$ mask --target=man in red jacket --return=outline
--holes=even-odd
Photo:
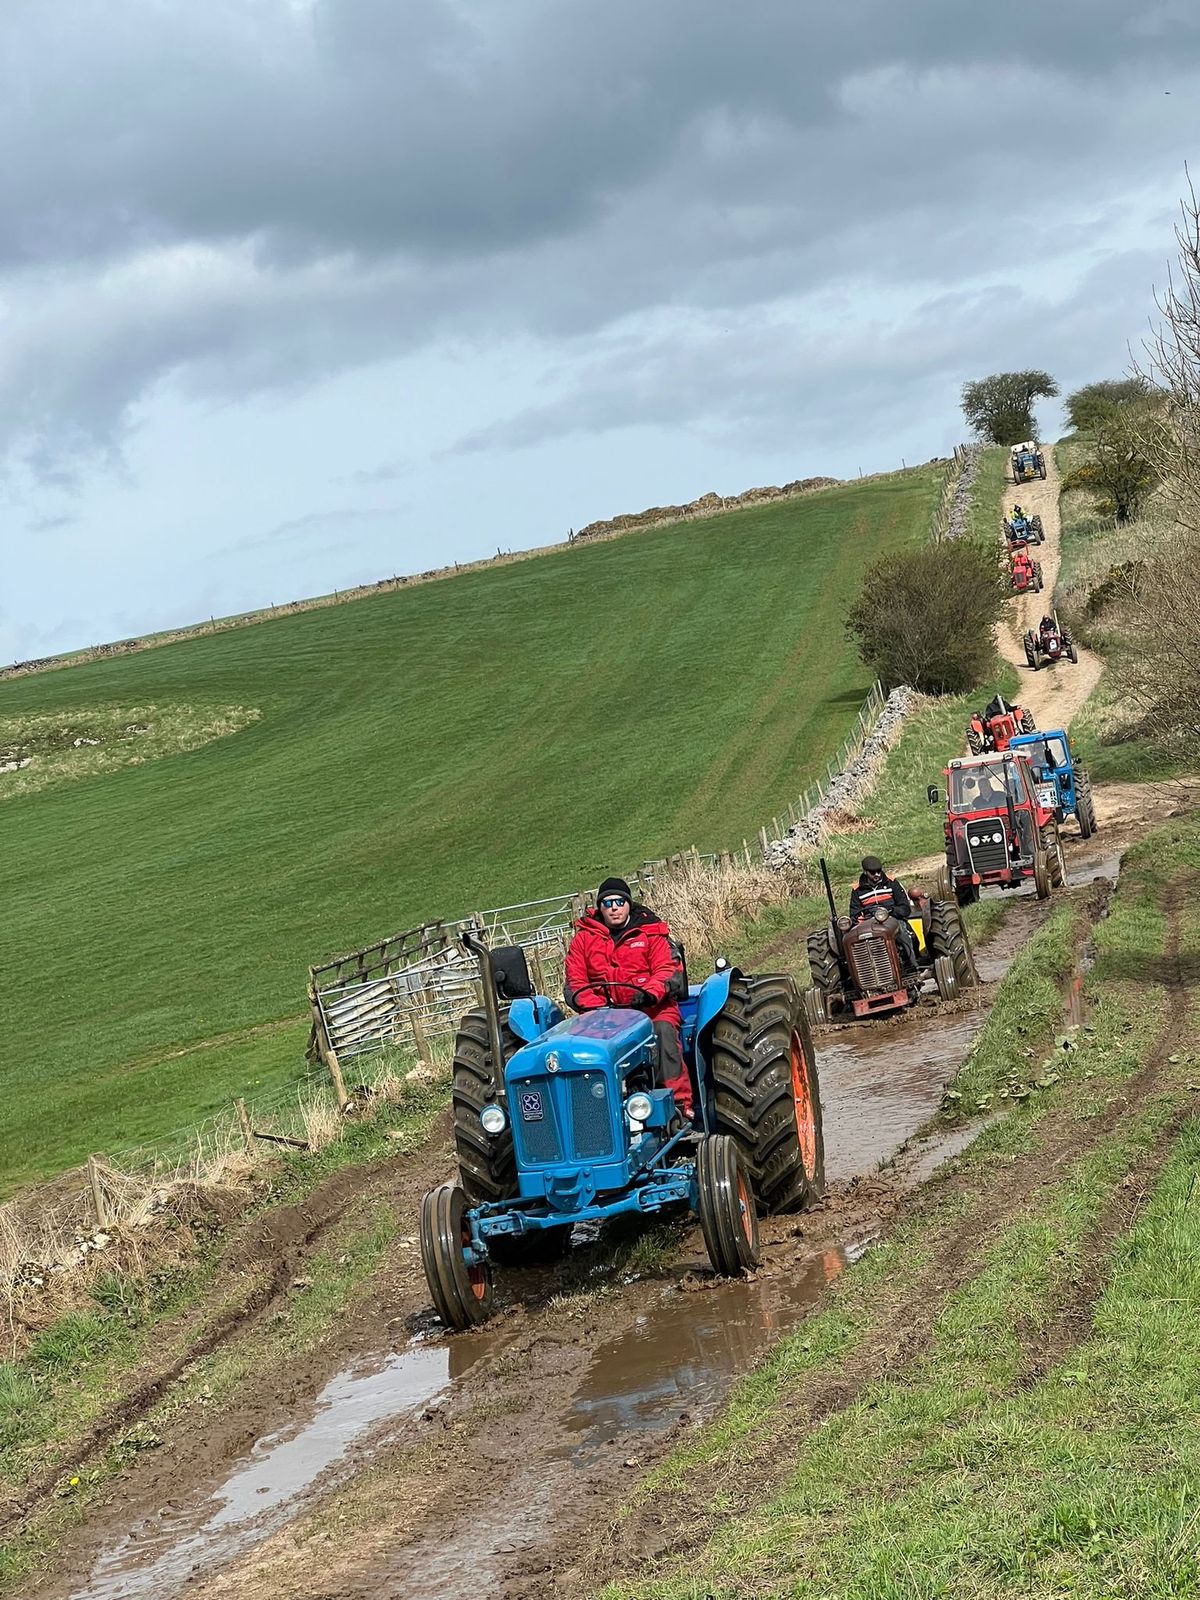
[[[644,1010],[653,1023],[659,1042],[662,1078],[684,1116],[691,1118],[693,1110],[692,1088],[682,1053],[680,1034],[681,1012],[669,990],[678,966],[670,946],[668,925],[647,907],[634,903],[628,882],[611,876],[600,885],[596,907],[579,920],[566,957],[566,1000],[579,1011],[610,1005]]]

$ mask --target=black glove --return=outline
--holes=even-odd
[[[653,995],[643,988],[637,988],[634,993],[633,1005],[637,1007],[647,1007],[660,1003],[660,998]]]

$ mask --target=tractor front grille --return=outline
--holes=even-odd
[[[893,959],[891,941],[885,938],[868,936],[857,941],[850,947],[849,958],[858,987],[864,991],[894,989],[899,982]]]
[[[613,1128],[607,1081],[603,1075],[587,1073],[571,1078],[571,1108],[574,1154],[581,1159],[591,1159],[611,1155],[613,1151]]]
[[[561,1143],[556,1123],[551,1086],[545,1079],[515,1080],[510,1091],[510,1104],[521,1150],[528,1161],[536,1164],[557,1162],[562,1159]]]
[[[977,823],[967,823],[965,837],[973,872],[981,875],[1006,868],[1008,864],[1008,855],[1004,824],[997,818],[989,818]]]

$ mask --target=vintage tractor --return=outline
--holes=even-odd
[[[1066,866],[1052,798],[1036,784],[1030,754],[1010,747],[1001,752],[951,761],[945,772],[947,786],[945,823],[946,883],[960,906],[976,902],[985,886],[1013,889],[1032,879],[1039,900],[1066,882]],[[940,803],[936,786],[928,792],[931,804]]]
[[[1026,549],[1022,547],[1012,552],[1011,557],[1010,588],[1016,593],[1041,592],[1043,585],[1043,577],[1041,564],[1031,559]]]
[[[758,1213],[794,1211],[816,1201],[822,1193],[824,1159],[819,1088],[810,1032],[797,986],[787,975],[747,975],[721,961],[702,985],[688,986],[681,956],[678,987],[684,1056],[695,1085],[696,1122],[684,1119],[661,1081],[658,1038],[649,1017],[620,1003],[630,986],[606,986],[613,1004],[568,1018],[550,998],[534,994],[523,954],[517,946],[489,950],[478,932],[463,937],[479,964],[484,1005],[465,1014],[457,1036],[453,1072],[453,1119],[459,1178],[424,1195],[419,1237],[426,1279],[438,1315],[452,1330],[470,1327],[491,1313],[493,1265],[527,1262],[566,1249],[574,1223],[688,1207],[698,1213],[710,1262],[717,1274],[736,1275],[759,1264]]]
[[[916,887],[908,892],[914,914],[908,919],[917,943],[919,966],[914,972],[907,966],[897,936],[898,922],[883,908],[855,923],[848,915],[838,915],[825,860],[820,863],[830,910],[829,924],[808,934],[807,949],[812,983],[805,993],[805,1006],[810,1023],[820,1025],[842,1011],[857,1019],[896,1012],[919,1002],[931,978],[941,999],[954,999],[961,988],[973,986],[979,980],[957,906],[948,899],[931,899]]]
[[[969,752],[974,755],[1006,749],[1011,739],[1018,733],[1030,733],[1036,730],[1036,719],[1027,708],[1008,704],[1002,696],[996,695],[982,711],[973,715],[966,731],[966,741]]]
[[[1036,478],[1045,479],[1047,474],[1043,453],[1034,441],[1026,441],[1011,448],[1011,469],[1013,482],[1018,484]]]
[[[1014,550],[1032,544],[1044,544],[1045,536],[1041,517],[1037,515],[1028,518],[1018,507],[1014,507],[1012,516],[1002,522],[1009,549]]]
[[[1078,661],[1077,649],[1068,631],[1059,625],[1056,612],[1042,618],[1038,628],[1027,630],[1023,642],[1027,663],[1035,672],[1043,664],[1053,664],[1065,658],[1075,665]]]
[[[1074,759],[1065,730],[1058,729],[1017,736],[1012,740],[1010,748],[1023,750],[1029,757],[1039,798],[1044,806],[1053,808],[1056,820],[1060,824],[1069,817],[1075,817],[1081,838],[1090,838],[1098,827],[1089,774]]]

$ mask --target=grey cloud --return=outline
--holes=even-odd
[[[292,387],[449,338],[536,337],[565,362],[579,360],[575,341],[659,308],[737,312],[829,286],[944,280],[983,271],[1007,250],[1063,252],[1062,206],[1044,203],[1052,189],[1087,210],[1169,166],[1181,172],[1200,60],[1200,32],[1184,8],[1162,3],[1131,19],[1125,0],[1094,0],[1081,28],[1077,9],[1019,0],[1003,8],[964,7],[959,0],[857,0],[820,12],[782,0],[745,7],[587,0],[321,1],[307,9],[278,0],[123,1],[101,12],[89,0],[15,1],[0,24],[0,50],[23,91],[0,102],[0,139],[26,156],[0,170],[0,299],[12,336],[0,355],[0,454],[20,455],[42,479],[66,482],[78,463],[115,460],[138,405],[163,381],[217,401]],[[1175,96],[1148,98],[1168,76]]]

